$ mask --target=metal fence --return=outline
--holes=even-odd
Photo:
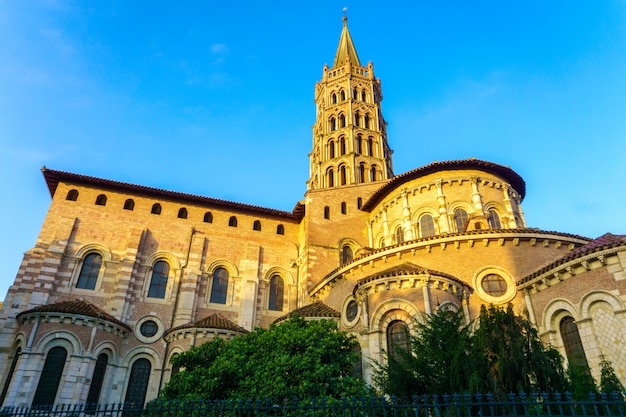
[[[512,394],[499,398],[491,394],[475,394],[416,396],[406,399],[385,397],[338,399],[289,400],[279,401],[221,401],[154,401],[143,406],[132,404],[82,405],[59,405],[43,407],[16,407],[6,406],[0,409],[0,417],[423,417],[502,416],[626,416],[626,404],[623,393],[615,392],[611,394],[590,394],[588,399],[582,401],[573,399],[569,393],[550,393]]]

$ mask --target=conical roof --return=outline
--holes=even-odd
[[[96,306],[88,302],[81,299],[73,299],[75,300],[64,301],[52,304],[39,306],[19,313],[16,317],[18,320],[25,315],[35,314],[56,313],[60,314],[81,315],[91,317],[107,321],[129,330],[131,329],[130,326],[117,319]]]
[[[347,18],[345,15],[343,18],[343,27],[340,38],[339,44],[334,61],[333,68],[344,65],[346,57],[349,56],[352,65],[360,66],[361,65],[347,26]]]

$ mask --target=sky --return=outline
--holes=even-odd
[[[41,167],[290,211],[306,192],[315,109],[313,99],[315,82],[320,81],[324,63],[332,65],[342,26],[343,8],[347,7],[348,25],[362,65],[372,60],[376,77],[381,79],[384,98],[382,104],[396,175],[435,161],[475,157],[511,167],[526,180],[527,194],[522,206],[528,226],[596,238],[607,232],[626,235],[626,0],[570,1],[375,1],[371,0],[283,1],[142,1],[0,0],[0,232],[0,301],[14,280],[24,253],[34,246],[51,199],[41,173]]]

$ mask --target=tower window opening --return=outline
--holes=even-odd
[[[231,216],[229,219],[229,226],[232,227],[237,227],[237,220],[236,216]]]
[[[364,183],[366,182],[365,173],[365,165],[364,163],[360,163],[359,166],[359,181],[360,183]]]
[[[359,197],[357,199],[357,208],[360,209],[362,208],[362,199],[363,198]]]
[[[420,236],[423,238],[434,236],[436,234],[434,222],[433,217],[429,214],[425,214],[420,218],[419,222],[420,232]]]
[[[369,129],[370,129],[370,118],[368,114],[367,113],[364,117],[364,128]]]
[[[354,124],[357,128],[359,126],[360,122],[360,115],[358,111],[354,114]]]
[[[404,243],[404,231],[402,227],[398,227],[395,234],[396,236],[396,243],[398,244],[400,244]]]
[[[358,95],[358,93],[356,87],[354,87],[352,91],[352,96],[354,100],[356,100]]]
[[[347,209],[346,202],[341,202],[341,213],[345,215],[346,213],[347,215]]]
[[[183,219],[187,219],[188,213],[186,208],[180,208],[178,212],[178,216],[176,217]]]
[[[207,212],[204,214],[203,221],[203,222],[208,223],[212,223],[213,221],[213,217],[211,212]]]
[[[332,140],[330,140],[328,144],[328,147],[329,159],[331,159],[335,157],[335,142]]]
[[[341,114],[339,117],[339,127],[342,128],[346,127],[346,118],[344,114]]]
[[[361,93],[361,101],[366,102],[366,94],[365,90],[362,90]]]
[[[285,234],[284,225],[280,224],[277,227],[277,232],[275,232],[279,235],[283,235]]]
[[[344,90],[340,90],[340,99],[341,101],[345,101],[346,99],[346,95]]]
[[[325,206],[324,209],[324,218],[326,219],[330,219],[330,210],[329,206]]]
[[[331,95],[331,100],[332,104],[337,104],[337,94],[333,92]]]
[[[340,168],[340,177],[341,185],[346,185],[347,183],[347,179],[346,166],[344,165],[343,164]]]
[[[367,139],[367,156],[374,156],[373,153],[373,140],[371,137]]]
[[[362,154],[362,137],[359,133],[356,138],[356,149],[357,149],[356,153],[361,154]]]
[[[344,245],[342,248],[341,259],[341,264],[344,265],[350,262],[352,262],[353,258],[353,252],[352,248],[348,245]]]
[[[255,220],[253,224],[253,230],[257,231],[261,231],[261,222],[259,220]]]
[[[160,215],[161,213],[162,208],[160,204],[158,203],[154,203],[151,209],[151,214],[153,214]]]
[[[457,232],[465,232],[467,227],[468,220],[469,218],[467,212],[463,209],[456,209],[454,212],[454,220],[457,230]]]
[[[329,120],[329,127],[330,131],[334,131],[337,130],[337,123],[335,118],[333,117],[332,116]]]
[[[95,203],[96,205],[105,206],[107,201],[107,199],[106,195],[102,194],[101,194],[97,196]]]
[[[127,199],[124,204],[123,208],[124,210],[128,210],[132,211],[134,208],[134,206],[135,204],[133,199]]]
[[[329,169],[327,173],[327,179],[328,187],[334,187],[334,173],[333,169]]]
[[[496,210],[492,209],[489,210],[488,221],[489,225],[491,229],[502,229],[500,219]]]
[[[345,155],[346,153],[346,139],[345,137],[341,137],[340,140],[340,155]]]
[[[377,180],[377,170],[376,165],[373,165],[371,168],[370,173],[371,177],[371,181],[373,182]]]
[[[78,191],[74,189],[71,190],[67,192],[66,200],[71,201],[76,201],[78,197]]]

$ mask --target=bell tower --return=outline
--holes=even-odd
[[[370,61],[366,67],[361,65],[347,26],[347,17],[344,15],[342,32],[332,68],[324,65],[322,80],[316,83],[315,91],[316,119],[313,129],[313,147],[310,155],[310,176],[307,186],[307,190],[325,189],[385,180],[393,176],[391,153],[387,138],[386,125],[381,110],[382,92],[380,80],[374,76],[373,65]]]

